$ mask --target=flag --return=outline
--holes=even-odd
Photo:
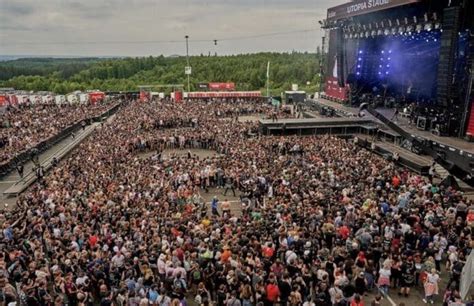
[[[269,73],[270,65],[270,61],[268,61],[267,65],[267,69],[266,76],[268,80],[269,77]]]

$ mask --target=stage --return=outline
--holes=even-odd
[[[327,55],[321,65],[321,71],[324,75],[324,91],[319,97],[333,102],[354,105],[365,103],[376,109],[386,117],[391,118],[393,114],[390,109],[396,106],[399,110],[407,108],[414,121],[422,127],[426,127],[426,131],[418,130],[416,126],[409,126],[408,120],[398,119],[397,125],[409,132],[460,150],[473,152],[474,148],[467,142],[457,138],[474,138],[474,44],[474,2],[462,0],[443,1],[427,0],[398,0],[377,2],[362,0],[354,0],[328,9],[326,19],[319,22],[326,35],[322,42],[323,47],[327,43]],[[353,113],[358,113],[357,109],[341,108]],[[433,130],[437,135],[430,134]]]
[[[474,155],[474,144],[462,139],[453,137],[442,137],[435,135],[428,131],[424,131],[417,129],[414,125],[410,125],[408,119],[399,114],[395,123],[408,132],[422,138],[450,147],[454,148],[461,151],[468,152]],[[338,113],[344,112],[350,115],[358,116],[359,112],[359,108],[346,106],[340,103],[331,101],[324,99],[317,99],[315,102],[328,107],[338,110]],[[380,108],[376,110],[388,118],[391,118],[395,112],[395,109]],[[379,128],[384,131],[389,131],[393,134],[394,132],[389,129],[384,125],[380,123]],[[365,116],[364,118],[368,118],[372,120],[378,120],[366,112],[364,112]]]
[[[346,118],[341,117],[337,118],[315,118],[293,119],[263,120],[264,119],[259,120],[260,126],[260,133],[267,135],[318,135],[322,134],[343,135],[363,134],[366,133],[374,128],[374,121],[369,118]]]
[[[355,116],[349,117],[336,117],[326,118],[315,115],[314,118],[270,120],[260,120],[260,132],[265,135],[321,135],[328,134],[340,137],[357,140],[358,145],[382,156],[387,159],[392,159],[395,153],[399,156],[398,163],[420,174],[426,175],[433,160],[426,156],[420,156],[398,146],[393,143],[393,139],[386,141],[374,135],[378,129],[377,124],[373,119],[368,117],[360,118]],[[400,136],[394,133],[394,137]]]

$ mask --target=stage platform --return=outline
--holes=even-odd
[[[265,135],[306,135],[325,134],[344,135],[363,134],[375,128],[373,120],[366,118],[347,118],[342,117],[338,118],[313,118],[291,119],[267,120],[259,119],[260,127],[260,132]]]
[[[384,141],[381,139],[363,134],[353,135],[358,138],[357,144],[360,146],[365,148],[385,157],[387,159],[392,159],[395,153],[399,155],[398,163],[419,174],[427,175],[430,167],[433,161],[431,157],[423,155],[418,155],[400,147],[390,142]]]
[[[399,115],[396,123],[402,128],[409,133],[428,140],[450,147],[463,151],[468,152],[474,155],[474,144],[462,139],[453,137],[443,137],[435,135],[428,131],[423,131],[418,129],[414,126],[409,124],[408,119],[400,115]],[[331,107],[339,111],[337,113],[342,113],[351,114],[355,116],[359,115],[359,108],[347,106],[342,104],[324,99],[318,99],[314,101],[328,107]],[[386,117],[391,118],[396,110],[392,109],[381,108],[376,110]],[[365,118],[369,118],[378,122],[379,121],[365,111]],[[390,129],[383,125],[379,127],[384,131],[389,131],[394,134]]]

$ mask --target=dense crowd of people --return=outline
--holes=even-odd
[[[35,147],[40,143],[58,134],[67,128],[84,120],[100,115],[109,109],[113,103],[101,103],[94,105],[70,105],[72,104],[61,105],[51,104],[53,105],[38,104],[10,106],[1,114],[0,131],[0,165],[8,162],[22,152]]]
[[[192,301],[200,305],[362,305],[368,291],[375,294],[371,305],[379,305],[384,293],[398,294],[405,299],[414,287],[424,287],[425,303],[451,303],[459,300],[460,272],[473,244],[471,230],[474,220],[474,205],[455,190],[436,185],[421,177],[345,140],[330,136],[260,136],[257,123],[236,121],[237,116],[253,114],[269,118],[289,116],[257,102],[185,102],[180,104],[160,101],[151,103],[132,103],[119,111],[114,119],[99,129],[37,184],[19,198],[16,210],[1,214],[0,298],[4,303],[15,302],[19,305],[185,305]],[[240,193],[240,209],[233,208],[222,194],[224,188]],[[191,153],[193,148],[215,149],[219,154],[203,158]],[[178,148],[190,151],[184,155],[172,154],[164,158],[163,149]],[[439,273],[449,273],[448,285],[441,287]],[[205,192],[216,193],[211,203],[202,199]],[[149,158],[144,155],[147,150],[153,153]]]

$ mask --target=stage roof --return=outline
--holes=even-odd
[[[357,0],[350,2],[337,6],[328,9],[327,16],[327,21],[334,21],[346,18],[365,14],[387,9],[392,8],[399,6],[421,2],[423,0]]]

